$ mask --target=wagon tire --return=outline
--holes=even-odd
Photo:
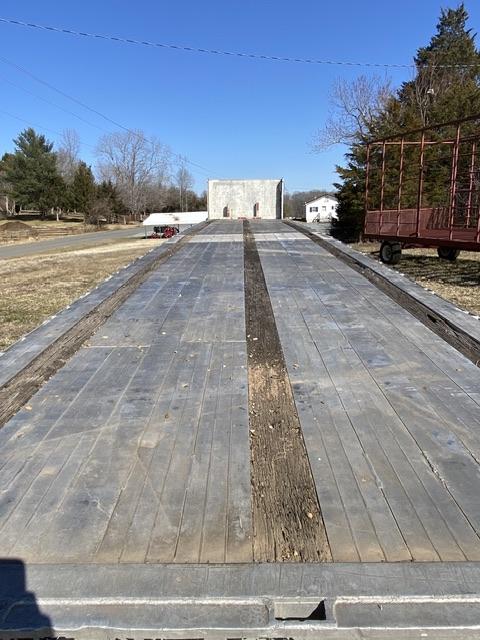
[[[400,243],[384,241],[381,245],[380,250],[380,258],[383,263],[387,264],[394,265],[399,263],[401,259],[401,254],[402,252]]]
[[[454,262],[460,254],[460,250],[452,247],[438,247],[437,250],[438,256],[442,259]]]

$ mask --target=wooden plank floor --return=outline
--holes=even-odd
[[[279,223],[258,223],[255,235],[284,351],[334,560],[339,561],[455,561],[480,559],[480,412],[479,407],[480,371],[360,275],[297,232]]]
[[[16,556],[28,562],[234,562],[252,560],[247,380],[244,312],[242,223],[209,228],[191,240],[144,283],[100,329],[94,337],[31,400],[0,432],[0,557]]]
[[[153,273],[77,353],[0,432],[0,558],[15,557],[33,563],[145,563],[252,562],[252,540],[246,339],[245,326],[242,222],[219,221],[207,227]],[[278,222],[252,222],[334,561],[343,562],[480,560],[480,371],[362,277],[301,234]]]

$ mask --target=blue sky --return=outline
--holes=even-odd
[[[289,191],[329,187],[335,178],[334,165],[341,161],[344,149],[337,147],[317,155],[311,152],[311,139],[328,115],[330,89],[336,77],[353,78],[372,69],[311,65],[252,60],[130,46],[0,24],[0,55],[128,127],[139,128],[157,137],[206,170],[190,166],[198,192],[202,190],[208,177],[284,177]],[[84,0],[80,3],[49,0],[2,0],[0,16],[85,31],[191,46],[293,57],[388,63],[410,63],[417,48],[427,43],[434,32],[441,6],[456,6],[429,0],[403,0],[399,2],[320,1],[214,0],[156,0]],[[82,156],[90,164],[95,165],[94,148],[99,136],[115,127],[0,61],[0,154],[13,148],[12,139],[27,124],[4,114],[3,110],[33,124],[55,142],[64,128],[76,128],[83,143]],[[471,0],[465,3],[475,32],[480,27],[480,7]],[[396,86],[411,75],[409,69],[387,71]],[[91,125],[39,99],[39,95],[89,121]]]

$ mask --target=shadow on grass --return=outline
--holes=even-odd
[[[396,269],[417,280],[432,280],[445,285],[465,287],[472,286],[478,286],[480,283],[480,261],[465,259],[459,259],[454,262],[440,259],[434,256],[414,255],[404,254],[400,263],[395,266]]]

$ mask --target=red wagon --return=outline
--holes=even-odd
[[[440,258],[455,260],[461,250],[480,251],[480,114],[469,118],[428,127],[370,142],[366,146],[365,222],[364,227],[364,237],[381,241],[380,257],[383,262],[392,264],[399,263],[403,247],[436,247]]]

